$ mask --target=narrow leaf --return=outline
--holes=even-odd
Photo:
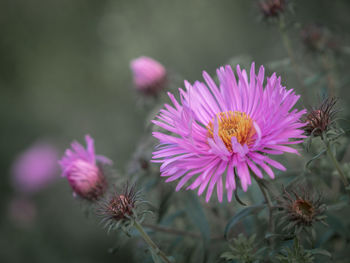
[[[229,231],[231,230],[231,228],[241,221],[243,218],[255,212],[257,212],[266,206],[263,204],[258,204],[260,205],[255,205],[244,208],[234,215],[228,222],[225,228],[224,233],[225,238],[227,239]]]

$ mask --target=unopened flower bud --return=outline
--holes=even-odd
[[[139,192],[135,192],[135,185],[130,187],[127,183],[126,186],[124,186],[122,191],[115,190],[111,195],[107,196],[100,201],[97,213],[102,218],[101,222],[108,231],[120,229],[128,235],[130,230],[139,216],[144,214],[144,212],[140,210],[140,205],[144,202],[140,200]]]
[[[283,193],[280,198],[277,199],[279,211],[283,220],[279,220],[279,225],[284,225],[283,230],[290,232],[294,232],[298,230],[303,228],[312,227],[314,223],[318,221],[326,224],[324,221],[325,217],[324,213],[326,210],[326,205],[322,203],[322,199],[320,195],[317,195],[306,189],[298,185],[295,190],[289,190],[283,189]]]
[[[103,205],[101,210],[102,214],[107,215],[108,219],[115,221],[127,220],[134,216],[134,210],[136,207],[137,198],[137,194],[135,191],[135,187],[133,186],[129,188],[127,184],[121,194],[116,192],[115,192],[112,197],[105,201]]]
[[[267,18],[270,17],[277,17],[282,13],[284,12],[286,5],[286,1],[284,0],[261,0],[260,2],[259,0],[259,5],[260,9],[265,17]]]
[[[324,100],[318,108],[313,109],[307,113],[304,117],[304,121],[305,121],[307,125],[304,128],[306,135],[320,136],[330,128],[334,119],[335,115],[337,112],[335,108],[337,101],[336,99],[332,97],[333,98],[328,98]]]
[[[72,142],[72,149],[67,149],[64,156],[60,162],[59,162],[63,170],[62,176],[67,177],[68,181],[72,188],[75,194],[90,201],[98,200],[105,192],[107,187],[107,183],[102,171],[101,167],[96,164],[97,160],[103,163],[111,164],[111,161],[105,157],[95,155],[94,142],[92,138],[88,135],[86,136],[87,150],[80,144],[76,142]]]
[[[132,71],[133,75],[134,84],[137,90],[147,95],[156,95],[159,91],[163,89],[166,83],[166,71],[163,65],[153,59],[149,57],[142,56],[131,61],[130,63],[130,67]]]

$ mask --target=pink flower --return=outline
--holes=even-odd
[[[77,142],[73,142],[71,145],[72,149],[67,149],[64,156],[59,162],[62,169],[62,176],[66,177],[74,192],[76,194],[83,198],[91,201],[99,199],[104,193],[107,187],[107,183],[102,170],[96,163],[96,160],[106,164],[111,164],[112,162],[107,158],[103,156],[95,155],[94,142],[92,138],[86,134],[85,138],[87,145],[87,149]]]
[[[19,192],[26,193],[33,193],[39,191],[44,188],[53,181],[58,171],[57,161],[58,155],[56,148],[50,144],[42,142],[38,142],[22,153],[17,157],[13,164],[12,169],[12,181],[14,186]]]
[[[185,90],[180,89],[180,103],[170,92],[168,94],[174,106],[166,104],[153,123],[167,131],[152,133],[161,142],[153,155],[153,161],[161,163],[161,176],[168,177],[166,183],[180,179],[175,191],[179,191],[187,182],[187,189],[193,190],[197,188],[200,196],[207,188],[206,201],[208,202],[216,185],[218,199],[221,203],[223,196],[223,188],[226,188],[228,201],[231,201],[233,192],[236,188],[236,179],[240,181],[242,189],[246,191],[251,182],[251,171],[258,177],[262,179],[264,170],[273,180],[274,174],[272,167],[283,171],[287,169],[278,162],[272,159],[269,155],[279,155],[285,152],[298,154],[297,150],[287,145],[302,143],[304,136],[300,128],[304,126],[299,120],[305,111],[291,110],[299,98],[292,89],[288,90],[281,85],[281,78],[272,73],[264,87],[264,69],[261,65],[258,75],[255,74],[255,67],[254,62],[251,67],[249,79],[247,72],[238,66],[236,71],[238,82],[231,66],[222,67],[217,70],[217,74],[219,81],[219,88],[207,73],[202,72],[206,83],[197,81],[192,85],[185,80]]]
[[[166,82],[166,71],[164,67],[158,62],[153,59],[148,57],[143,56],[138,58],[131,61],[130,63],[130,67],[132,71],[135,87],[140,91],[146,94],[151,95],[156,94],[159,90],[163,89]]]

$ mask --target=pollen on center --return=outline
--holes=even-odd
[[[236,137],[237,141],[242,145],[246,144],[250,146],[254,140],[253,141],[253,136],[255,132],[252,119],[245,113],[237,111],[226,111],[228,112],[223,112],[216,114],[212,121],[207,125],[208,135],[209,138],[213,138],[214,130],[214,118],[217,118],[218,122],[218,134],[224,143],[227,149],[231,152],[233,152],[232,148],[232,144],[231,140],[233,136]]]

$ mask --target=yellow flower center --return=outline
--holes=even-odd
[[[233,135],[241,145],[247,144],[249,147],[253,141],[253,135],[255,134],[255,130],[253,126],[253,122],[251,118],[247,114],[237,111],[228,111],[226,112],[222,112],[217,114],[214,118],[217,118],[218,122],[218,134],[224,143],[227,149],[231,152],[233,152],[231,138],[232,140]],[[214,130],[214,119],[207,125],[208,135],[209,138],[213,138]]]

